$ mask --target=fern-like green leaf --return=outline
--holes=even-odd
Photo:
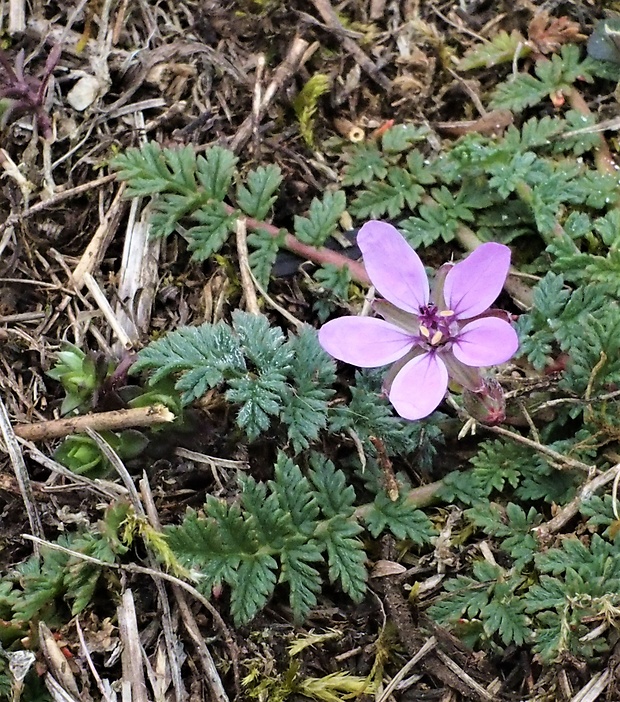
[[[229,213],[222,202],[208,202],[192,213],[192,218],[199,223],[186,230],[185,235],[188,241],[189,249],[192,253],[193,260],[204,261],[214,253],[218,252],[228,238],[229,234],[235,230],[235,224],[237,217],[235,213]]]
[[[375,144],[359,144],[346,155],[347,163],[343,170],[342,184],[345,186],[366,184],[374,180],[383,180],[387,175],[387,163],[385,158],[382,153]]]
[[[282,230],[279,236],[274,236],[264,229],[259,228],[248,235],[247,240],[249,246],[253,249],[249,255],[249,262],[252,272],[258,281],[264,288],[268,287],[270,275],[278,253],[283,244],[286,231]]]
[[[117,177],[121,180],[127,182],[126,195],[130,197],[152,196],[158,193],[169,192],[184,195],[196,190],[196,182],[194,176],[196,165],[196,157],[193,148],[188,146],[177,149],[162,149],[160,145],[155,142],[150,142],[139,148],[132,148],[114,158],[110,165],[117,173]]]
[[[386,130],[382,137],[382,147],[384,152],[388,154],[393,153],[400,153],[409,149],[412,143],[426,140],[430,131],[427,126],[420,126],[412,124],[398,124]]]
[[[307,244],[319,247],[323,245],[328,237],[335,231],[340,218],[346,207],[346,198],[343,191],[339,190],[332,193],[326,192],[322,200],[314,198],[311,203],[308,217],[294,216],[294,228],[297,238]]]
[[[326,548],[330,582],[340,581],[343,591],[357,602],[361,601],[366,592],[367,571],[365,566],[366,556],[362,542],[357,536],[362,530],[362,526],[339,515],[326,522],[318,530],[316,536],[319,542]]]
[[[334,394],[332,387],[336,379],[335,364],[318,343],[316,331],[309,327],[303,327],[296,337],[292,337],[289,342],[293,352],[290,373],[295,380],[295,386],[284,397],[280,417],[281,421],[287,426],[288,436],[296,453],[308,448],[311,442],[317,439],[320,431],[327,427],[328,402]]]
[[[208,198],[221,202],[227,195],[233,179],[238,158],[230,151],[221,147],[213,146],[208,149],[203,156],[199,156],[196,161],[197,177]]]
[[[276,581],[275,573],[277,566],[275,559],[269,553],[259,552],[244,557],[239,566],[237,574],[237,585],[231,592],[231,613],[237,626],[250,621],[265,605],[271,596],[275,587]]]
[[[290,591],[290,602],[294,617],[297,622],[302,622],[317,602],[317,595],[321,590],[321,576],[312,563],[324,561],[316,542],[310,541],[305,543],[301,543],[284,548],[281,554],[281,569],[280,582],[287,583]]]
[[[419,545],[427,544],[435,534],[435,530],[427,516],[404,497],[400,497],[397,501],[392,501],[385,492],[379,492],[363,517],[371,534],[376,537],[384,530],[389,529],[397,539],[408,539]]]
[[[153,371],[150,381],[153,385],[167,376],[184,373],[176,387],[183,391],[183,403],[187,404],[206,393],[208,389],[214,387],[223,381],[225,371],[241,371],[245,369],[245,361],[238,338],[231,331],[230,327],[222,322],[215,325],[205,324],[199,327],[183,327],[150,344],[139,352],[137,360],[132,367],[132,374],[148,369]]]
[[[282,179],[281,169],[275,165],[271,164],[267,166],[261,166],[247,174],[246,185],[237,187],[237,205],[249,216],[261,221],[266,218],[277,197],[276,193],[281,185]]]
[[[387,177],[387,181],[375,181],[369,184],[368,188],[360,192],[356,199],[350,204],[350,211],[361,219],[369,218],[379,218],[386,214],[390,218],[396,218],[406,206],[411,210],[415,209],[422,197],[424,190],[416,181],[413,175],[407,170],[400,168],[389,168]]]
[[[459,62],[458,69],[462,71],[485,67],[489,68],[500,64],[513,61],[518,48],[520,59],[530,54],[531,49],[520,33],[514,29],[509,35],[506,31],[502,30],[488,42],[472,47]]]
[[[511,645],[521,646],[530,638],[531,634],[528,617],[524,614],[525,603],[512,593],[507,593],[502,597],[497,595],[483,608],[484,629],[488,637],[497,632],[505,645]]]
[[[279,453],[274,470],[274,480],[269,482],[270,488],[276,496],[280,509],[289,516],[296,530],[300,533],[309,536],[314,532],[316,519],[319,513],[319,508],[311,490],[310,483],[295,463],[283,453]]]

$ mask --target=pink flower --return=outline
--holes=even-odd
[[[417,254],[391,224],[371,220],[360,229],[357,239],[370,280],[385,299],[375,301],[374,308],[383,318],[348,316],[329,321],[319,331],[319,340],[323,348],[336,359],[361,367],[377,367],[394,363],[385,381],[386,391],[398,414],[407,419],[416,420],[425,417],[435,410],[446,394],[449,377],[474,393],[484,392],[485,384],[479,368],[503,363],[512,357],[518,348],[518,337],[504,312],[488,309],[500,293],[509,269],[511,249],[498,243],[484,243],[460,263],[444,265],[437,271],[432,294],[423,264]]]

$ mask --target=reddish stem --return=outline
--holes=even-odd
[[[293,235],[286,231],[283,242],[286,249],[304,259],[317,264],[331,264],[341,268],[348,268],[352,280],[364,285],[371,285],[370,280],[362,263],[358,261],[353,261],[343,254],[325,247],[315,247],[301,242]],[[281,236],[282,229],[252,218],[246,218],[247,229],[265,231],[274,237]],[[224,205],[230,214],[239,211],[229,205]]]

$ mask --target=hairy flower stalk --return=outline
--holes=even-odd
[[[488,386],[479,368],[502,363],[510,359],[518,348],[517,334],[508,321],[508,313],[488,309],[502,289],[510,264],[510,249],[498,243],[483,244],[459,264],[444,264],[436,274],[432,293],[422,261],[392,224],[371,220],[361,228],[357,239],[369,277],[383,299],[374,302],[374,309],[383,319],[368,317],[344,317],[330,321],[319,330],[319,340],[323,348],[336,359],[362,367],[377,367],[394,363],[385,379],[384,388],[399,415],[407,419],[416,420],[428,416],[440,403],[445,396],[450,378],[472,393],[483,397]]]

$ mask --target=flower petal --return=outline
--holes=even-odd
[[[363,254],[363,260],[370,279],[382,296],[401,309],[418,314],[420,307],[428,303],[429,295],[429,283],[424,267],[419,257],[395,227],[387,223],[374,220],[363,225],[357,236],[357,243]]]
[[[390,401],[394,406],[399,415],[406,419],[413,420],[421,419],[432,413],[440,403],[445,395],[448,383],[448,372],[443,362],[436,353],[426,353],[414,358],[406,364],[393,380],[389,396]]]
[[[348,316],[329,321],[318,332],[319,341],[324,350],[337,359],[361,367],[377,367],[389,364],[401,358],[416,344],[416,338],[387,322],[378,318]]]
[[[518,349],[518,340],[517,333],[509,323],[496,317],[487,317],[475,320],[465,325],[459,333],[452,348],[453,355],[465,365],[477,367],[488,366],[503,363],[511,358]]]
[[[473,251],[466,259],[452,267],[445,279],[443,291],[446,307],[456,312],[458,319],[468,319],[477,315],[484,311],[493,303],[500,293],[509,270],[511,253],[509,247],[496,243],[485,243]]]

